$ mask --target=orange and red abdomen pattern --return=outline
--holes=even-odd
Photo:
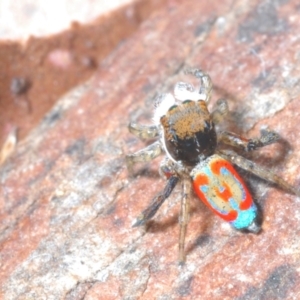
[[[237,229],[246,229],[253,223],[257,216],[257,209],[250,193],[244,182],[232,165],[232,164],[218,155],[213,155],[201,162],[192,170],[191,174],[193,181],[194,190],[198,197],[216,214],[232,225]]]

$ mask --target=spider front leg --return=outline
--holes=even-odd
[[[132,154],[128,154],[126,157],[126,162],[128,171],[132,174],[133,170],[133,165],[138,162],[148,162],[152,160],[158,156],[162,153],[162,149],[161,145],[159,141],[157,141],[143,149],[140,150]]]
[[[154,197],[154,198],[149,206],[144,210],[142,212],[138,217],[133,225],[133,227],[144,225],[147,221],[153,217],[164,202],[170,195],[175,187],[179,180],[179,178],[177,174],[173,168],[172,170],[172,165],[170,161],[168,160],[164,160],[161,164],[160,169],[160,173],[164,173],[163,174],[167,179],[168,180],[166,185],[164,189],[161,193]]]
[[[224,158],[241,168],[267,181],[276,185],[283,190],[291,194],[293,194],[299,197],[300,195],[300,191],[288,183],[280,177],[274,173],[263,168],[259,166],[253,162],[243,157],[238,155],[234,152],[229,150],[223,150],[218,153]]]
[[[218,141],[219,142],[241,149],[245,151],[251,151],[271,144],[277,142],[279,138],[280,138],[278,134],[272,131],[266,130],[261,130],[261,136],[257,138],[251,139],[247,139],[240,136],[231,132],[222,132],[219,134]]]
[[[129,131],[133,134],[141,139],[148,139],[157,137],[159,134],[158,129],[156,125],[142,125],[132,122],[131,122],[128,126]]]
[[[215,107],[211,115],[212,115],[212,117],[214,124],[217,124],[221,122],[228,113],[229,111],[228,104],[226,100],[227,99],[220,99],[216,102]]]

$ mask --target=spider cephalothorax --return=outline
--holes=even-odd
[[[163,128],[163,134],[165,147],[171,157],[176,161],[182,161],[185,165],[194,166],[200,160],[213,154],[217,145],[217,137],[213,122],[207,109],[205,101],[202,100],[196,101],[187,100],[178,105],[173,105],[164,116],[161,117],[160,122]]]
[[[181,209],[179,247],[179,261],[184,262],[184,243],[188,221],[190,192],[191,190],[216,214],[232,225],[236,229],[258,233],[260,229],[257,213],[257,208],[246,185],[233,166],[234,164],[268,181],[277,185],[284,190],[293,194],[299,195],[299,191],[275,174],[259,166],[230,150],[223,150],[226,145],[246,151],[254,150],[276,142],[279,137],[274,131],[262,130],[260,137],[253,139],[247,139],[230,132],[216,132],[215,127],[224,117],[228,110],[227,101],[219,100],[214,110],[210,113],[207,108],[212,87],[210,77],[200,69],[187,71],[201,81],[199,92],[190,84],[181,82],[176,84],[174,92],[175,96],[168,94],[159,97],[154,117],[155,125],[143,126],[132,122],[129,126],[129,130],[140,138],[158,138],[158,140],[149,146],[133,154],[127,155],[127,164],[130,171],[134,163],[150,161],[162,153],[166,152],[166,157],[161,163],[160,172],[167,180],[167,184],[164,190],[153,199],[151,203],[141,214],[135,222],[135,226],[141,225],[154,216],[157,211],[179,181],[183,181],[183,192],[181,204]]]

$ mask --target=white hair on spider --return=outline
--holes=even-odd
[[[156,100],[156,105],[155,103],[156,109],[154,115],[153,120],[157,125],[160,124],[160,118],[166,114],[170,107],[176,104],[174,96],[170,93],[169,93],[159,96]]]

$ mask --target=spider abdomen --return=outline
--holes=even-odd
[[[246,230],[254,232],[257,232],[261,229],[257,223],[257,208],[247,187],[242,179],[234,168],[231,163],[221,157],[221,156],[214,154],[198,164],[192,171],[191,174],[193,181],[193,188],[198,197],[217,215],[229,223],[235,228],[241,230]]]

